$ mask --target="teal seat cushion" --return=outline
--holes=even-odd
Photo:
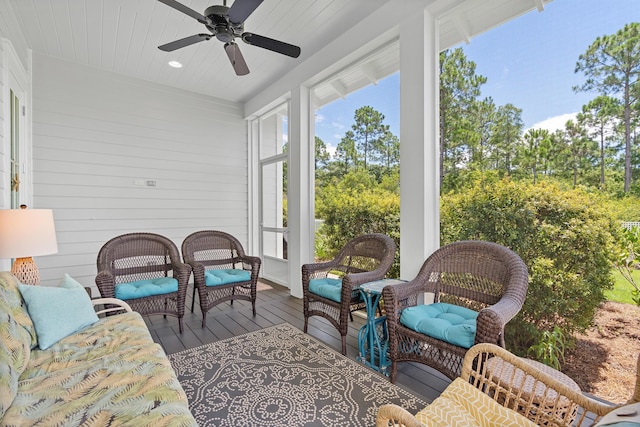
[[[400,319],[400,323],[406,327],[420,333],[449,343],[464,348],[470,348],[474,343],[476,327],[477,312],[468,308],[445,303],[435,303],[433,304],[416,306],[405,309],[402,313]]]
[[[325,278],[320,279],[313,279],[309,280],[309,291],[312,293],[331,300],[337,302],[341,302],[342,281],[341,279]]]
[[[251,280],[251,274],[249,271],[241,269],[221,269],[217,270],[205,270],[205,282],[206,286],[217,286],[247,281]]]
[[[176,279],[168,277],[163,277],[161,278],[142,280],[117,284],[115,288],[115,297],[122,300],[128,300],[150,296],[167,294],[178,291],[178,282]]]
[[[57,287],[26,285],[20,284],[19,288],[27,307],[28,312],[34,324],[39,348],[45,350],[60,340],[98,321],[93,305],[88,294],[82,285],[66,274]]]

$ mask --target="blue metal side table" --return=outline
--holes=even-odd
[[[367,315],[367,323],[363,325],[358,334],[359,354],[357,360],[365,365],[386,375],[389,375],[388,370],[390,363],[387,359],[388,345],[388,333],[386,325],[386,316],[375,317],[383,288],[389,285],[395,285],[406,282],[404,280],[396,279],[384,279],[363,284],[359,288],[365,303]]]

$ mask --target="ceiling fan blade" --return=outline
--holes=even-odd
[[[203,41],[208,40],[213,36],[209,34],[197,34],[192,36],[181,39],[162,45],[158,47],[161,51],[169,52],[191,45]]]
[[[244,22],[262,2],[264,0],[235,0],[228,12],[229,21],[233,23],[239,24]]]
[[[201,23],[206,24],[208,23],[205,16],[182,4],[174,0],[157,0],[197,20]]]
[[[224,45],[225,50],[234,69],[237,75],[240,76],[249,74],[249,70],[244,58],[240,51],[239,46],[233,42],[229,42]]]
[[[242,39],[248,44],[263,48],[279,53],[295,58],[296,58],[300,55],[301,51],[300,47],[266,37],[251,33],[246,32],[242,35]]]

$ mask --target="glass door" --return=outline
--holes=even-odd
[[[288,239],[287,216],[287,186],[288,154],[287,144],[288,126],[288,105],[284,104],[260,118],[259,143],[260,150],[259,193],[259,218],[260,252],[262,261],[261,276],[276,283],[288,287],[288,264],[287,259]]]

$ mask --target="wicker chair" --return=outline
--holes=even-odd
[[[194,276],[194,291],[191,309],[194,310],[195,292],[197,288],[203,318],[202,327],[206,327],[206,320],[207,312],[215,306],[225,301],[246,300],[251,302],[254,317],[256,313],[256,301],[258,276],[261,264],[261,258],[246,255],[241,243],[233,236],[225,232],[212,230],[205,230],[196,232],[186,237],[182,245],[182,253],[184,261],[192,267]]]
[[[487,343],[474,345],[466,354],[461,373],[461,379],[480,390],[504,407],[517,412],[537,425],[562,427],[591,425],[618,407],[589,398],[580,391],[570,387],[556,376],[543,372],[528,360],[516,356],[501,347]],[[429,406],[419,413],[416,417],[400,406],[389,404],[380,407],[377,414],[376,427],[389,426],[420,426],[429,425]],[[636,390],[640,385],[640,357],[636,374]],[[629,403],[636,403],[638,397],[635,393]],[[529,392],[535,389],[535,395]]]
[[[126,301],[132,309],[143,315],[161,314],[178,317],[180,334],[183,332],[183,320],[187,287],[191,271],[189,266],[181,262],[179,251],[172,241],[161,235],[150,233],[131,233],[115,237],[104,244],[98,253],[97,262],[98,273],[95,280],[102,298],[118,298]]]
[[[346,356],[346,338],[348,327],[348,322],[347,318],[351,316],[352,311],[366,308],[357,288],[362,284],[384,278],[394,261],[396,246],[394,240],[383,234],[374,233],[359,236],[349,241],[333,260],[319,263],[307,264],[302,266],[303,301],[304,319],[304,333],[308,331],[308,321],[310,316],[321,316],[327,319],[340,333],[342,342],[342,354]],[[310,290],[310,285],[322,280],[332,280],[333,277],[337,297],[332,298],[318,294]]]
[[[459,376],[464,356],[468,348],[433,338],[404,326],[400,321],[403,310],[417,305],[419,296],[427,292],[434,293],[435,301],[467,307],[477,312],[475,340],[471,344],[487,342],[504,347],[504,325],[517,314],[522,307],[528,288],[528,274],[526,266],[519,256],[509,249],[498,244],[481,241],[461,241],[441,247],[428,257],[418,274],[413,280],[403,284],[384,287],[383,292],[389,337],[389,354],[391,361],[390,380],[395,383],[398,361],[411,361],[426,364],[453,379]]]

